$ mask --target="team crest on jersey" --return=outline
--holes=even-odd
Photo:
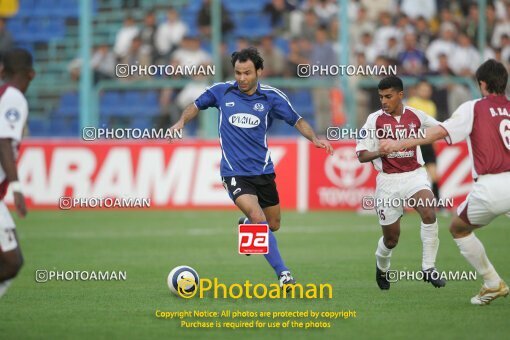
[[[416,128],[416,124],[412,123],[408,124],[408,126],[410,130],[414,130]]]
[[[256,103],[253,108],[255,111],[259,111],[260,112],[264,111],[264,105],[260,103]]]
[[[383,126],[383,130],[386,131],[391,131],[391,126],[392,128],[391,124],[384,124]]]
[[[6,112],[5,117],[10,123],[14,123],[18,121],[20,118],[20,113],[15,109],[10,109]]]

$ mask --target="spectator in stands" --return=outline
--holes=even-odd
[[[375,22],[379,19],[382,12],[397,13],[398,11],[397,0],[379,0],[375,1],[371,0],[360,0],[362,6],[367,9],[367,15],[368,19]]]
[[[503,48],[503,46],[501,46],[501,37],[504,35],[510,36],[510,18],[505,19],[507,20],[500,20],[496,23],[492,37],[491,41],[491,45],[494,47],[498,47]],[[509,7],[510,9],[510,4]]]
[[[454,72],[458,76],[472,77],[476,71],[480,59],[480,55],[476,48],[473,46],[469,37],[465,32],[461,32],[458,37],[457,41],[458,43],[455,47],[450,57],[450,67]]]
[[[438,58],[438,67],[436,71],[431,74],[436,75],[443,76],[444,78],[441,82],[444,88],[447,92],[447,112],[452,113],[464,102],[471,99],[471,95],[468,89],[464,86],[449,80],[449,78],[455,75],[450,66],[450,62],[448,56],[445,54],[440,54]],[[449,117],[448,115],[445,117],[441,117],[441,111],[438,115],[441,121]],[[436,88],[439,90],[442,88]]]
[[[506,34],[502,34],[504,35],[501,35],[500,43],[501,55],[501,62],[508,68],[510,65],[510,36]]]
[[[5,19],[1,18],[0,19],[0,57],[6,51],[7,51],[12,48],[13,42],[13,40],[10,32],[7,30],[6,25]]]
[[[364,31],[362,33],[360,42],[356,45],[354,51],[357,53],[362,53],[368,64],[373,64],[375,60],[378,55],[378,51],[374,43],[373,44],[373,39],[372,35],[370,31]]]
[[[180,65],[194,65],[198,66],[203,65],[210,65],[212,62],[212,58],[206,51],[201,48],[200,41],[198,36],[193,36],[189,35],[182,40],[181,45],[172,55],[171,64],[175,66]]]
[[[106,80],[111,79],[115,76],[116,59],[114,53],[110,50],[110,46],[105,43],[98,46],[92,56],[90,64],[92,69],[93,69],[94,83],[96,83],[101,80]]]
[[[319,27],[318,23],[318,19],[314,11],[312,10],[307,10],[304,15],[304,20],[303,20],[300,32],[300,36],[311,41],[315,38],[315,33]]]
[[[283,52],[275,45],[274,40],[272,36],[266,36],[261,39],[259,48],[259,52],[264,61],[264,66],[265,64],[263,75],[265,77],[278,77],[283,76],[285,69],[285,56]]]
[[[116,61],[116,57],[114,53],[110,50],[110,46],[107,44],[99,44],[95,49],[92,55],[90,62],[90,66],[92,70],[93,74],[93,79],[94,85],[101,80],[105,80],[112,79],[115,74]],[[80,77],[82,62],[81,58],[74,58],[69,64],[67,68],[73,81],[78,81]]]
[[[197,25],[202,38],[211,38],[211,0],[204,0],[197,16]],[[231,33],[235,26],[231,18],[232,16],[221,2],[221,28],[222,34],[227,35]]]
[[[362,37],[363,34],[368,33],[371,38],[373,33],[376,29],[375,23],[367,18],[367,13],[368,13],[365,7],[359,6],[357,15],[355,20],[349,24],[349,29],[350,36],[355,46],[359,46],[359,45],[363,38]]]
[[[338,7],[335,0],[318,0],[313,7],[314,11],[318,18],[319,25],[328,25],[333,18],[337,15]]]
[[[237,40],[236,45],[236,50],[239,51],[243,49],[247,48],[251,45],[250,44],[247,38],[243,37],[239,37]],[[231,58],[231,56],[228,57]],[[231,62],[230,63],[231,65]]]
[[[426,60],[425,53],[416,47],[416,36],[413,32],[409,32],[404,35],[404,50],[398,55],[398,59],[400,67],[400,72],[405,75],[417,76],[425,73],[426,69]]]
[[[397,15],[396,28],[399,30],[401,39],[405,34],[405,33],[414,31],[414,27],[410,19],[407,15],[403,14]]]
[[[420,16],[415,20],[415,24],[414,27],[417,43],[417,48],[420,50],[425,51],[429,45],[432,39],[432,36],[430,32],[430,28],[428,22],[424,17]]]
[[[398,57],[401,52],[402,52],[402,48],[400,47],[399,40],[398,36],[390,36],[388,39],[386,49],[379,51],[379,54],[381,54],[385,56],[389,59],[390,59],[393,64],[396,64],[398,61]]]
[[[315,42],[313,46],[310,59],[312,64],[327,65],[332,65],[337,64],[337,57],[332,44],[328,39],[327,30],[326,26],[321,26],[316,30]],[[312,92],[313,96],[316,128],[320,133],[325,134],[327,129],[331,124],[331,112],[329,104],[330,102],[329,98],[330,88],[314,88]]]
[[[376,30],[374,34],[374,41],[377,47],[380,54],[385,54],[388,47],[388,41],[391,37],[395,37],[398,41],[403,33],[398,30],[396,26],[394,26],[392,21],[392,17],[390,13],[385,11],[386,12],[381,12],[379,19],[379,26]]]
[[[124,58],[127,54],[130,48],[133,38],[139,34],[139,30],[133,17],[129,15],[125,19],[122,28],[117,32],[114,48],[114,52],[119,59]]]
[[[175,8],[171,7],[167,10],[167,21],[159,25],[156,32],[156,46],[158,53],[162,58],[167,59],[170,57],[174,50],[176,50],[181,42],[181,41],[186,34],[188,30],[187,26],[184,22],[179,19],[179,14]]]
[[[120,61],[121,65],[122,64],[134,65],[135,64],[143,66],[144,65],[149,66],[151,63],[151,57],[150,53],[147,49],[143,48],[141,36],[137,35],[132,41],[131,45],[128,52]],[[130,74],[129,77],[121,78],[123,80],[133,80],[145,78],[149,77],[149,75],[143,74]]]
[[[288,15],[295,7],[285,0],[272,0],[266,4],[263,9],[263,13],[270,16],[270,21],[273,33],[282,33],[287,30],[288,26]]]
[[[207,78],[203,76],[195,76],[182,90],[175,92],[171,89],[163,89],[161,93],[160,102],[161,114],[158,120],[158,128],[166,129],[168,126],[172,126],[179,118],[182,111],[199,96],[201,95],[210,84]],[[187,124],[186,129],[187,130],[196,128],[196,123],[190,122],[191,124]]]
[[[145,15],[144,20],[144,24],[141,30],[140,34],[142,41],[142,47],[150,53],[151,57],[151,63],[155,63],[158,57],[158,53],[156,47],[156,36],[157,26],[155,13],[152,11],[148,11]]]
[[[439,55],[443,54],[447,56],[449,60],[451,60],[451,56],[456,46],[455,39],[456,33],[456,29],[454,24],[450,22],[445,22],[441,24],[440,31],[440,38],[433,40],[429,46],[426,51],[426,56],[429,63],[429,69],[433,71],[437,71],[439,64],[439,60],[438,62]]]
[[[287,77],[297,77],[297,68],[299,64],[309,64],[310,62],[309,55],[310,54],[300,48],[300,40],[304,38],[295,37],[289,40],[289,53],[287,59],[285,71],[284,75]]]
[[[463,30],[473,42],[478,39],[479,23],[479,10],[477,4],[471,4],[469,11],[469,15],[464,22]],[[486,35],[485,40],[489,44],[491,39],[493,35],[496,24],[496,16],[494,7],[490,4],[487,4],[485,19],[485,25],[486,23],[485,32]]]
[[[402,0],[400,7],[400,11],[409,17],[415,19],[420,16],[425,17],[428,21],[435,17],[437,12],[436,5],[436,0]]]

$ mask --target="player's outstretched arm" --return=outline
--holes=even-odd
[[[386,155],[386,153],[379,151],[370,151],[364,150],[358,152],[358,161],[359,159],[360,163],[364,163],[369,162],[375,159],[382,157]]]
[[[195,103],[192,103],[186,107],[182,113],[180,119],[169,129],[172,131],[177,130],[181,130],[183,129],[185,124],[197,116],[197,115],[200,110],[196,107]]]
[[[5,172],[6,178],[9,183],[18,182],[18,178],[15,159],[12,148],[12,143],[10,138],[0,138],[0,163]],[[25,201],[24,197],[19,188],[13,188],[14,201],[16,209],[19,216],[22,217],[26,216],[27,212]]]
[[[329,142],[325,140],[320,140],[316,135],[311,126],[302,118],[301,118],[296,122],[295,127],[302,135],[313,143],[316,147],[325,149],[330,155],[333,154],[333,149]]]
[[[438,125],[433,127],[425,129],[425,138],[411,138],[398,140],[384,139],[380,140],[379,151],[387,153],[395,152],[396,151],[407,148],[411,148],[419,145],[430,144],[440,139],[443,139],[448,136],[447,131],[442,126]]]

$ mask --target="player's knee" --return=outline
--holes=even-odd
[[[388,237],[384,239],[384,244],[388,249],[392,249],[396,247],[398,243],[399,238],[397,237],[399,236],[394,236],[392,237]]]
[[[449,228],[449,230],[451,234],[454,238],[460,238],[468,236],[471,234],[472,230],[471,228],[460,227],[452,223]]]
[[[431,224],[435,222],[436,220],[436,215],[434,209],[430,208],[432,209],[426,209],[421,212],[421,216],[423,223],[427,224]]]
[[[252,223],[260,223],[265,221],[265,216],[262,212],[258,211],[252,211],[247,214],[249,219]]]
[[[10,279],[16,277],[23,265],[23,258],[21,254],[17,254],[16,256],[12,256],[8,258],[4,259],[3,264],[4,270],[4,278],[5,280]]]
[[[274,232],[278,231],[280,228],[280,219],[278,218],[279,219],[275,219],[269,222],[269,228]]]

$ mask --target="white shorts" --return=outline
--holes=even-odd
[[[0,251],[5,252],[11,251],[17,248],[18,244],[14,234],[15,226],[14,222],[8,209],[4,202],[0,200]]]
[[[461,219],[470,224],[480,226],[487,225],[497,216],[505,214],[510,217],[510,172],[504,172],[506,173],[481,175],[473,185],[472,189],[463,203],[457,208],[457,213]]]
[[[375,207],[379,220],[380,225],[388,225],[397,221],[403,214],[403,204],[396,206],[384,206],[379,203],[383,200],[400,201],[409,198],[421,190],[431,190],[431,186],[426,169],[422,167],[413,171],[402,173],[388,174],[380,172],[377,176],[376,183],[375,200]]]

